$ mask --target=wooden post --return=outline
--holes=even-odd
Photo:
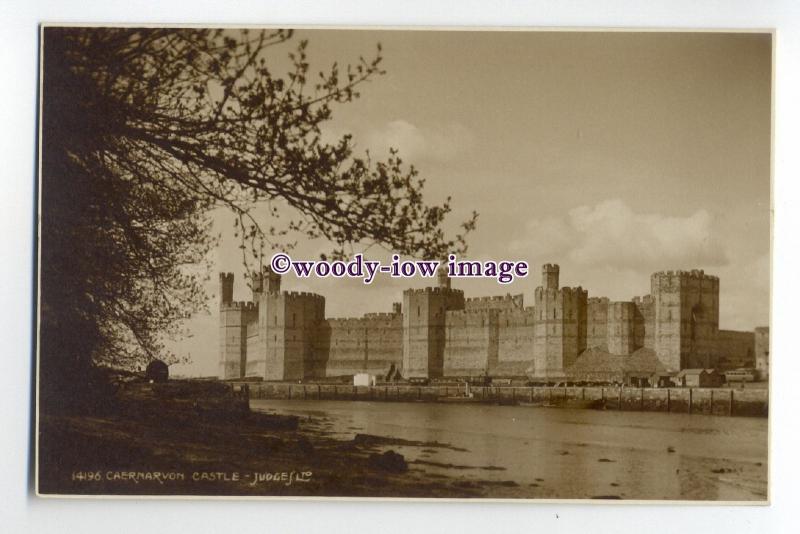
[[[292,398],[292,387],[291,383],[288,387],[288,400],[291,400]]]
[[[548,403],[552,404],[552,387],[548,386]]]
[[[671,402],[671,389],[669,388],[667,388],[667,412],[670,413],[671,411],[670,400]]]
[[[421,400],[421,388],[422,387],[418,386],[418,396],[417,394],[418,400]]]
[[[643,411],[644,409],[644,387],[640,388],[640,411]]]
[[[581,400],[585,400],[585,387],[582,387],[581,390]]]
[[[512,403],[516,403],[515,390],[517,388],[513,387],[512,388]]]
[[[566,402],[567,398],[567,387],[565,384],[564,389],[564,399]]]
[[[622,400],[622,393],[623,389],[622,386],[620,386],[618,394],[618,410],[622,410],[623,409]]]
[[[318,384],[317,387],[317,400],[321,400],[321,384]]]
[[[729,416],[732,416],[733,414],[734,393],[734,392],[733,388],[730,390],[729,405]]]
[[[714,389],[711,389],[710,400],[710,414],[713,415],[714,415]]]
[[[305,383],[303,386],[303,399],[306,400],[307,398],[307,389]]]
[[[604,387],[601,387],[601,400],[604,404],[605,402],[605,391]]]
[[[692,413],[693,393],[693,388],[691,388],[690,387],[689,392],[688,412],[690,414]]]

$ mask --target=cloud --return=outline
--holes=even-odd
[[[398,149],[401,157],[406,160],[413,162],[424,160],[431,160],[443,162],[450,161],[471,148],[474,143],[474,136],[467,128],[460,124],[453,123],[422,129],[407,121],[401,119],[392,121],[377,129],[373,129],[366,134],[365,139],[368,148],[377,155],[383,156],[387,154],[390,147]]]
[[[578,266],[619,270],[650,272],[655,270],[700,267],[716,267],[728,265],[728,258],[715,229],[713,216],[705,210],[700,210],[686,217],[670,216],[654,213],[637,213],[622,200],[607,200],[592,206],[583,206],[572,209],[563,216],[531,220],[526,226],[525,234],[510,244],[512,252],[534,254],[538,257],[548,257],[555,261],[565,261]]]

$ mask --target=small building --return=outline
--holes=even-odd
[[[723,385],[724,381],[724,376],[714,369],[683,369],[675,376],[679,385],[685,387],[719,387]]]
[[[755,369],[745,368],[741,368],[732,370],[725,371],[724,375],[727,383],[736,382],[751,382],[755,381],[757,376],[757,372]]]
[[[353,386],[376,386],[376,378],[368,373],[356,373],[353,378]]]
[[[156,359],[150,362],[147,366],[145,373],[145,378],[149,381],[156,383],[163,383],[168,381],[169,376],[168,365],[161,360]]]

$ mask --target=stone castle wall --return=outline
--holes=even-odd
[[[608,350],[608,315],[609,299],[605,297],[593,297],[588,299],[587,304],[587,348],[599,348],[603,350]]]
[[[725,330],[719,330],[715,346],[715,354],[716,363],[715,367],[720,370],[730,370],[740,368],[756,368],[755,353],[755,342],[756,334],[753,332],[745,332]]]
[[[268,272],[253,278],[253,302],[233,302],[233,274],[221,274],[219,377],[227,379],[258,377],[268,380],[299,380],[350,375],[363,372],[382,376],[393,366],[406,378],[468,377],[485,375],[505,377],[524,376],[543,381],[558,381],[588,347],[625,357],[643,347],[652,349],[665,368],[675,370],[693,367],[768,367],[768,328],[750,332],[719,331],[719,280],[700,271],[665,271],[651,275],[651,294],[622,302],[611,302],[606,298],[590,297],[584,288],[559,287],[559,266],[548,264],[542,267],[542,285],[534,291],[535,306],[525,308],[522,294],[465,299],[462,291],[450,288],[449,280],[440,273],[438,287],[404,291],[402,304],[394,302],[391,313],[371,313],[359,318],[325,318],[325,298],[317,294],[280,291],[280,277]]]
[[[498,346],[498,309],[482,309],[447,311],[445,325],[445,342],[443,372],[445,376],[475,376],[488,375],[490,368],[497,366]]]

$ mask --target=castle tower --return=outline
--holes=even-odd
[[[233,302],[233,291],[234,277],[233,273],[219,273],[220,287],[220,306],[223,307]]]
[[[252,302],[233,302],[233,293],[234,275],[230,273],[220,273],[221,298],[220,303],[219,363],[219,378],[224,379],[236,379],[244,377],[247,363],[247,349],[248,325],[255,322],[258,315],[257,306]]]
[[[325,318],[325,300],[323,296],[304,292],[270,291],[270,287],[279,287],[281,277],[265,270],[264,275],[266,291],[260,294],[258,309],[257,334],[248,350],[246,376],[260,377],[266,380],[301,380],[323,375],[314,363],[316,340],[320,327]]]
[[[636,350],[635,338],[635,319],[637,312],[634,302],[611,302],[608,307],[607,323],[608,327],[607,333],[608,353],[619,355],[628,355],[632,353]]]
[[[275,294],[280,293],[281,289],[281,275],[273,272],[269,266],[264,266],[262,274],[262,279],[265,279],[266,283],[265,291],[269,294]]]
[[[543,265],[543,286],[537,287],[535,291],[534,360],[534,375],[539,378],[554,378],[563,376],[565,368],[570,367],[580,353],[586,349],[587,335],[587,291],[580,288],[558,288],[559,269],[558,265]]]
[[[444,289],[451,289],[451,281],[448,275],[448,269],[446,264],[442,263],[439,267],[437,271],[437,275],[438,287]]]
[[[654,312],[654,349],[660,361],[669,369],[675,371],[688,368],[707,368],[715,366],[715,341],[718,333],[719,319],[719,278],[707,275],[701,270],[690,271],[665,271],[654,273],[651,277],[651,290]]]
[[[403,294],[403,377],[412,377],[439,378],[443,375],[446,311],[464,309],[464,291],[449,289],[449,278],[446,287],[427,288],[419,290],[406,290]],[[438,279],[442,284],[442,277]]]
[[[542,268],[542,287],[545,289],[559,289],[559,265],[555,264],[545,264]]]
[[[401,314],[402,312],[402,303],[400,302],[393,302],[392,305],[392,313],[397,314]]]
[[[253,289],[253,300],[257,302],[259,299],[259,295],[264,293],[269,294],[273,294],[280,293],[281,276],[273,272],[269,266],[264,266],[261,272],[257,273],[254,273],[253,278],[252,291]]]

